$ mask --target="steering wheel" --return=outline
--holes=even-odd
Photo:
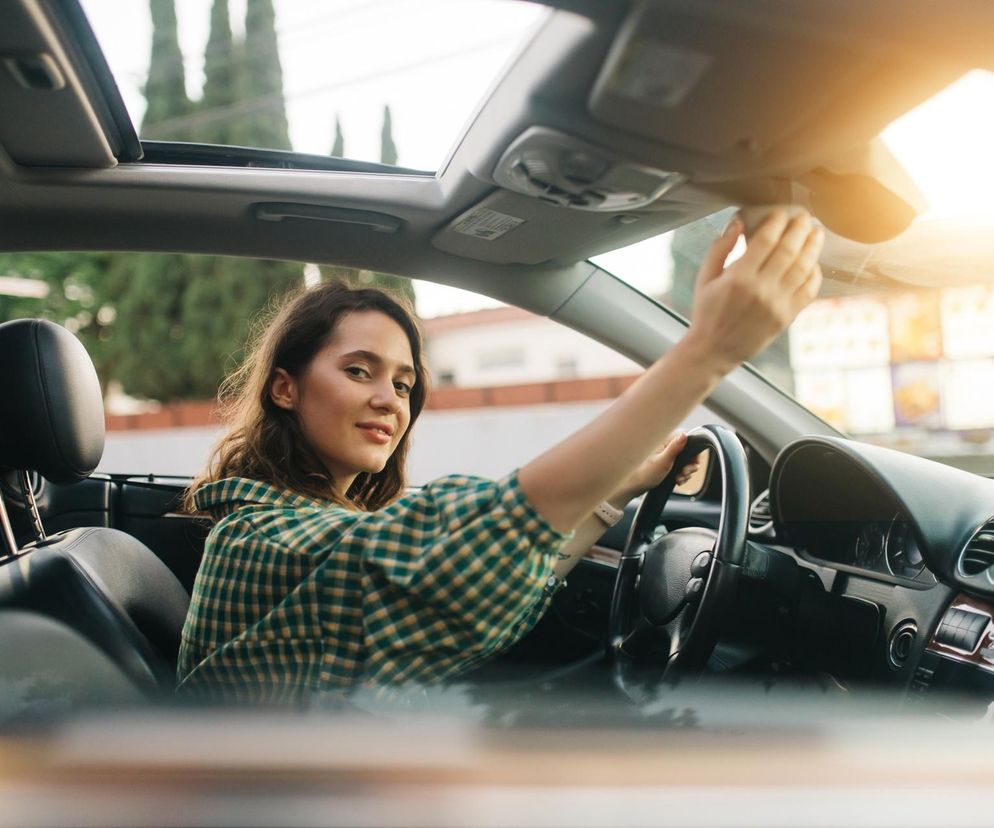
[[[613,663],[616,683],[627,693],[627,678],[635,662],[650,660],[663,668],[664,679],[676,671],[683,673],[701,673],[717,641],[719,623],[735,595],[745,556],[750,500],[747,460],[742,444],[732,430],[720,425],[706,425],[688,433],[688,439],[670,474],[645,496],[637,512],[618,567],[610,611],[608,633],[608,655]],[[657,537],[657,529],[664,507],[674,488],[677,471],[704,450],[710,450],[712,467],[720,470],[722,486],[721,512],[717,531],[694,527],[682,528]]]

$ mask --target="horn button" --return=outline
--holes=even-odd
[[[674,619],[686,605],[696,603],[702,595],[712,563],[715,538],[713,533],[696,528],[675,530],[654,542],[645,551],[639,585],[639,597],[641,609],[646,619],[659,626],[665,625]]]

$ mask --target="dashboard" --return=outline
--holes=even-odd
[[[770,475],[769,506],[778,539],[812,572],[825,573],[825,593],[834,601],[822,624],[822,634],[838,638],[842,613],[858,608],[863,620],[856,645],[871,637],[876,671],[906,682],[909,689],[927,690],[936,677],[951,677],[948,665],[957,664],[969,673],[955,673],[958,687],[965,675],[986,677],[979,685],[994,698],[994,480],[910,455],[841,438],[809,437],[792,442],[779,453]]]
[[[800,556],[887,582],[926,589],[942,582],[994,599],[994,580],[963,566],[963,554],[979,531],[994,516],[994,481],[986,478],[903,453],[838,438],[804,438],[787,446],[779,455],[771,472],[770,507],[777,526]]]

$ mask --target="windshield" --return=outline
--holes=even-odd
[[[915,182],[930,206],[898,237],[876,245],[858,244],[828,231],[821,263],[824,277],[821,295],[753,364],[771,380],[832,425],[856,437],[987,474],[994,473],[994,216],[989,195],[994,185],[994,164],[987,159],[994,140],[994,74],[975,71],[888,127],[881,136]],[[596,258],[596,262],[643,292],[689,318],[697,269],[705,250],[736,212],[730,208],[648,241]]]

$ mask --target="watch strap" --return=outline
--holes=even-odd
[[[624,510],[616,508],[605,501],[597,505],[592,513],[608,527],[611,527],[617,524],[624,516]]]

